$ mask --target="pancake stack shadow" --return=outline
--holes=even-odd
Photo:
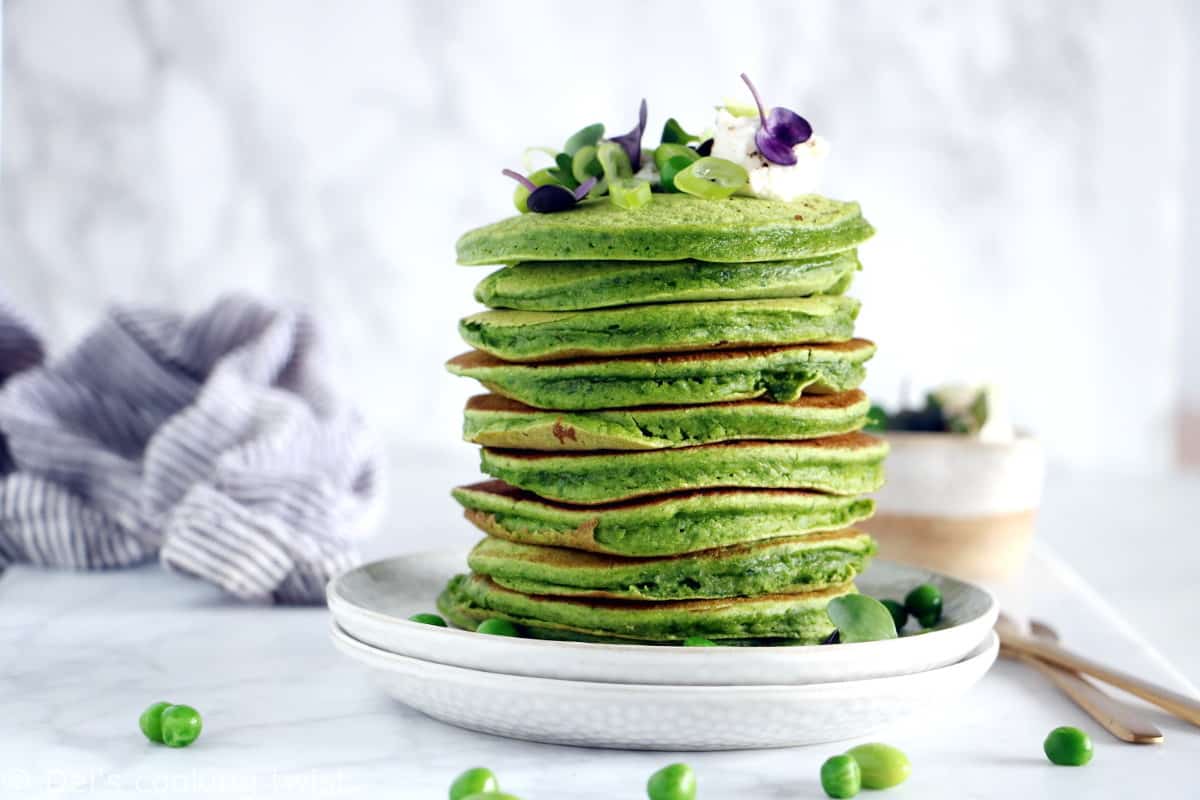
[[[453,577],[437,603],[451,623],[470,630],[490,617],[510,620],[528,637],[676,645],[696,636],[720,644],[817,644],[834,630],[825,609],[832,598],[855,591],[853,581],[876,551],[872,538],[852,527],[874,511],[867,494],[882,485],[886,444],[861,432],[870,404],[858,387],[874,345],[853,335],[858,302],[844,294],[859,266],[856,247],[873,233],[855,205],[812,196],[792,204],[744,198],[712,202],[682,195],[657,196],[645,210],[624,211],[602,201],[559,214],[515,217],[468,233],[459,242],[460,263],[509,263],[480,282],[475,297],[491,309],[462,319],[459,332],[474,349],[449,361],[450,372],[479,380],[490,392],[472,398],[465,409],[464,438],[481,446],[481,467],[491,480],[453,490],[468,519],[487,535],[469,555],[470,573]]]

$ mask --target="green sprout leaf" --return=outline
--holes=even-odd
[[[595,146],[600,140],[603,135],[605,128],[602,123],[594,123],[581,129],[570,136],[563,147],[563,151],[569,156],[574,156],[583,146]]]
[[[840,641],[844,643],[865,642],[897,638],[897,632],[891,612],[879,601],[863,594],[852,594],[838,597],[829,602],[827,614],[840,633]]]
[[[670,117],[664,125],[661,137],[661,142],[665,144],[685,144],[691,142],[701,140],[698,135],[687,133],[678,122],[676,119]]]

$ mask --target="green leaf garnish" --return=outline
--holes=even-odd
[[[573,160],[571,156],[564,152],[558,153],[555,157],[556,167],[548,169],[557,184],[573,190],[581,183],[573,176]]]
[[[678,144],[684,144],[695,141],[700,141],[700,136],[687,133],[674,118],[670,118],[664,125],[662,132],[661,139],[661,143]]]
[[[574,133],[566,141],[563,150],[568,156],[574,156],[583,146],[595,146],[603,135],[605,128],[602,123],[596,123],[587,126]]]
[[[615,181],[622,178],[631,178],[633,174],[632,164],[626,150],[618,143],[611,141],[603,141],[597,147],[597,157],[602,167],[604,175],[610,185]]]
[[[892,613],[879,601],[863,594],[852,594],[833,598],[827,608],[828,616],[838,630],[841,642],[846,643],[875,641],[898,638]]]
[[[581,182],[590,177],[603,177],[603,168],[597,157],[597,148],[593,145],[586,145],[575,152],[572,161],[572,174],[577,181]]]
[[[657,148],[654,155],[655,164],[660,176],[660,182],[663,190],[667,192],[679,192],[674,182],[675,176],[693,162],[699,160],[701,156],[694,149],[682,144],[664,143]]]

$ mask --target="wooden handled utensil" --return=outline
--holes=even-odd
[[[1078,674],[1061,668],[1027,655],[1014,655],[1020,660],[1040,672],[1052,682],[1065,694],[1115,737],[1126,742],[1141,744],[1157,744],[1165,741],[1162,732],[1150,721],[1135,709],[1112,697]],[[1054,629],[1034,619],[1031,623],[1031,631],[1035,637],[1057,643],[1058,637]]]
[[[1091,676],[1143,699],[1194,725],[1200,726],[1200,700],[1174,691],[1124,672],[1116,670],[1076,654],[1055,643],[1024,635],[1010,622],[1003,620],[997,622],[996,629],[1003,647],[1018,655],[1030,656],[1066,669]]]

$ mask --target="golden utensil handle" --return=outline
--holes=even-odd
[[[1091,676],[1141,698],[1195,725],[1200,726],[1200,700],[1193,698],[1123,672],[1109,668],[1050,642],[1036,640],[1016,633],[1010,630],[1000,630],[1002,644],[1021,655],[1028,655],[1061,667]]]
[[[1164,742],[1163,734],[1158,728],[1138,714],[1076,674],[1028,655],[1014,654],[1016,658],[1037,670],[1050,680],[1066,695],[1116,738],[1127,742],[1141,744],[1156,744]]]

